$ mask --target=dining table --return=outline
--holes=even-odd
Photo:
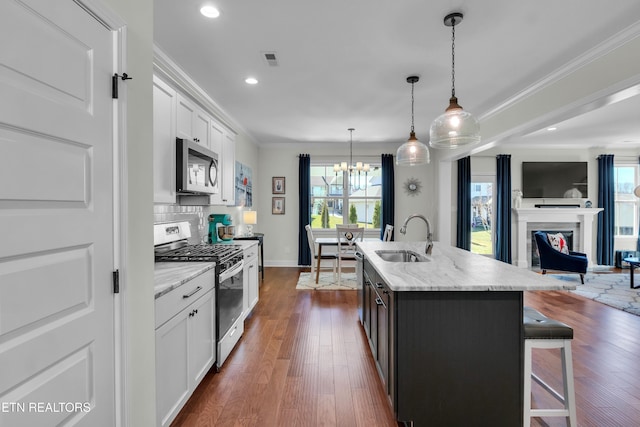
[[[324,246],[338,246],[338,237],[318,237],[314,239],[316,244],[318,245],[317,261],[315,282],[317,285],[319,281],[320,264],[322,258],[322,250]],[[363,241],[380,241],[380,238],[363,238]]]

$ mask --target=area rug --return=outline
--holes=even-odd
[[[355,273],[341,273],[341,284],[338,286],[337,279],[337,275],[335,282],[334,280],[332,272],[320,272],[318,284],[315,283],[315,273],[312,277],[311,273],[301,272],[299,278],[296,289],[305,290],[355,290],[357,286],[356,276]]]
[[[550,274],[548,275],[560,280],[575,282],[576,286],[576,290],[570,291],[579,295],[624,311],[640,316],[640,289],[630,289],[629,278],[629,273],[605,273],[601,274],[587,273],[584,278],[585,284],[581,285],[579,275],[575,274],[568,275],[562,274]],[[640,274],[638,274],[633,278],[640,281]]]

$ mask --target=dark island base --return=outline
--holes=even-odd
[[[519,291],[493,292],[439,292],[395,292],[395,312],[390,320],[390,337],[397,347],[392,350],[390,370],[395,368],[394,380],[396,393],[389,393],[399,425],[430,426],[516,426],[522,424],[523,410],[523,354],[524,348],[522,324],[523,294]]]

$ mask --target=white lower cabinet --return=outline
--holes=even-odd
[[[215,296],[212,281],[210,286],[207,282],[213,280],[213,269],[211,274],[205,273],[195,279],[201,279],[189,287],[192,281],[156,299],[156,311],[164,311],[167,301],[176,300],[182,302],[191,298],[198,297],[176,314],[160,326],[156,325],[156,396],[157,426],[168,426],[173,421],[204,376],[215,362]]]
[[[249,247],[244,250],[243,292],[243,309],[244,317],[245,319],[259,301],[259,285],[258,262],[258,244]]]
[[[189,378],[194,390],[216,360],[214,351],[215,345],[215,323],[214,292],[210,291],[193,305],[193,315],[189,324],[189,342],[188,347],[190,352],[189,357]]]
[[[189,398],[188,361],[188,319],[187,314],[176,316],[156,330],[156,396],[157,424],[163,426],[169,425]]]

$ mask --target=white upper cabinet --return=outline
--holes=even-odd
[[[176,137],[196,142],[218,154],[219,169],[218,176],[220,192],[210,196],[209,204],[214,205],[233,205],[235,201],[235,133],[221,124],[192,101],[156,76],[153,77],[153,129],[154,155],[154,203],[176,203]]]
[[[233,205],[235,202],[235,135],[226,132],[224,140],[222,154],[222,186],[221,191],[222,203],[226,205]]]
[[[211,120],[209,133],[210,145],[210,150],[219,155],[218,156],[219,165],[222,165],[222,158],[223,146],[225,138],[225,128],[213,120]],[[221,191],[220,191],[210,196],[210,203],[213,205],[219,205],[223,204]],[[222,172],[219,167],[218,172],[218,179],[220,183],[223,181]]]
[[[176,203],[175,180],[175,158],[176,152],[175,148],[176,132],[176,102],[177,92],[161,80],[154,76],[153,81],[153,135],[154,181],[154,203]]]
[[[177,101],[177,137],[184,139],[191,140],[209,148],[209,127],[210,119],[208,115],[193,102],[178,92]]]
[[[192,103],[183,96],[178,93],[177,110],[177,137],[182,139],[193,140],[192,118],[195,113],[195,105]]]
[[[210,149],[209,136],[210,117],[200,109],[196,109],[192,119],[193,136],[198,143]]]

